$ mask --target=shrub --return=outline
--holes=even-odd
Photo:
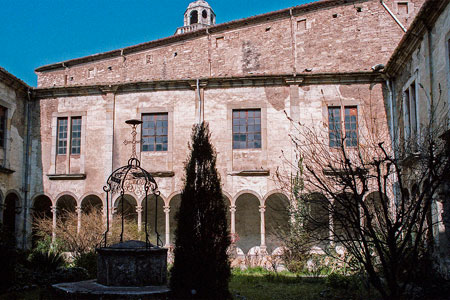
[[[59,267],[63,266],[65,262],[61,254],[62,253],[57,253],[53,251],[44,252],[38,251],[33,251],[29,256],[28,260],[32,269],[38,271],[46,273],[50,273],[56,271]]]
[[[96,278],[97,274],[97,253],[93,251],[85,253],[79,255],[75,257],[73,264],[75,267],[84,268],[87,272],[89,278]]]

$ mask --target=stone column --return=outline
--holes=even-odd
[[[261,249],[265,249],[266,245],[265,240],[265,206],[259,206],[260,209],[259,209],[261,216]]]
[[[235,238],[236,231],[235,228],[235,219],[236,207],[235,205],[231,205],[230,207],[231,223],[231,234],[233,238],[234,240]]]
[[[170,210],[170,206],[164,206],[165,220],[165,247],[168,247],[170,244],[170,214],[169,216]]]
[[[138,231],[141,232],[142,230],[142,214],[143,210],[142,206],[138,205],[140,206],[136,206],[136,210],[138,219]]]
[[[55,206],[51,206],[52,218],[52,242],[54,242],[56,237],[56,233],[55,232],[56,228],[57,214],[57,207]]]
[[[81,217],[82,211],[81,206],[76,206],[77,218],[77,235],[80,232],[81,228]]]

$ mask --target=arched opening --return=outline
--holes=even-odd
[[[355,240],[357,231],[357,227],[360,226],[360,218],[361,220],[360,208],[357,200],[353,194],[349,193],[344,193],[339,195],[334,199],[332,204],[333,226],[333,232],[336,241]]]
[[[137,202],[133,196],[129,195],[123,195],[123,197],[119,196],[116,200],[116,204],[115,207],[116,209],[115,214],[120,216],[123,215],[125,219],[130,220],[135,220],[137,225],[137,213],[136,209],[137,205]],[[123,206],[122,204],[123,201]]]
[[[169,205],[170,207],[169,217],[170,231],[170,240],[171,244],[175,244],[175,233],[177,225],[177,221],[176,216],[179,210],[181,203],[181,194],[178,194],[171,198]]]
[[[329,204],[327,198],[323,194],[317,193],[309,194],[306,200],[307,202],[308,214],[306,218],[305,223],[306,229],[310,232],[313,237],[317,238],[317,242],[320,243],[324,242],[324,243],[328,242],[329,238],[330,222],[330,215]]]
[[[57,217],[63,222],[67,221],[70,215],[74,214],[76,210],[77,203],[75,199],[75,198],[70,195],[63,195],[58,199],[56,204],[57,210]]]
[[[18,196],[14,193],[11,193],[6,196],[4,204],[5,205],[3,213],[3,222],[5,230],[15,239],[13,239],[15,242],[16,228],[16,216],[19,212],[20,207],[19,206],[19,200]]]
[[[113,239],[120,237],[122,226],[122,214],[124,218],[124,229],[123,240],[142,240],[146,238],[142,233],[138,231],[138,216],[136,208],[137,206],[137,202],[133,196],[129,195],[123,195],[123,197],[119,196],[116,200],[115,205],[115,215],[113,219],[112,231]]]
[[[379,192],[372,192],[363,200],[367,207],[367,213],[363,211],[363,219],[366,229],[370,222],[372,226],[375,230],[378,228],[385,228],[386,223],[385,220],[385,212],[383,206],[384,201],[389,214],[389,204],[387,196]]]
[[[289,200],[284,194],[276,193],[271,195],[266,199],[265,204],[265,224],[266,242],[267,250],[269,253],[273,252],[276,248],[284,245],[283,239],[288,236],[289,232]]]
[[[260,230],[260,214],[259,210],[260,202],[258,198],[254,195],[249,193],[245,193],[236,198],[236,215],[235,222],[237,238],[237,247],[243,250],[244,253],[247,253],[252,247],[256,246],[260,246],[261,241]]]
[[[52,219],[52,213],[51,209],[52,203],[49,197],[48,197],[44,195],[37,196],[34,200],[32,211],[32,247],[34,248],[38,239],[37,233],[37,229],[35,226],[37,219],[39,219],[44,218],[49,220]]]
[[[198,23],[198,12],[195,10],[193,10],[190,15],[190,25]]]
[[[147,225],[147,229],[149,234],[150,242],[156,245],[157,243],[157,239],[155,231],[155,205],[156,197],[153,195],[148,196],[147,207],[147,218],[148,216]],[[164,206],[164,202],[162,198],[158,196],[157,199],[157,230],[160,236],[161,241],[165,244],[165,219]],[[142,223],[145,227],[145,200],[143,200],[142,203],[143,212],[142,217]]]
[[[205,10],[203,10],[202,13],[202,18],[205,19],[208,17],[207,11]]]
[[[81,208],[83,213],[88,214],[94,210],[101,210],[103,207],[103,203],[101,199],[96,195],[88,195],[82,200],[81,204]]]

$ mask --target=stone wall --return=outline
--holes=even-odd
[[[386,62],[403,34],[400,27],[378,0],[350,1],[345,5],[339,1],[325,1],[316,8],[314,3],[294,10],[292,18],[287,10],[282,14],[255,17],[223,24],[188,34],[178,35],[139,45],[37,69],[38,87],[51,87],[147,81],[191,79],[214,77],[230,77],[256,75],[306,73],[347,72],[369,71],[373,65]],[[423,1],[410,1],[409,21],[414,16]],[[397,1],[386,1],[392,12],[397,13]]]
[[[26,147],[27,125],[29,121],[27,118],[28,86],[23,82],[12,75],[0,67],[0,105],[5,111],[4,132],[2,132],[3,145],[0,148],[0,219],[10,230],[15,232],[17,246],[22,246],[24,241],[23,238],[29,228],[27,222],[24,218],[30,211],[30,195],[32,192],[26,182],[25,153]]]
[[[450,42],[450,8],[449,1],[444,1],[430,8],[435,13],[427,14],[426,25],[420,19],[416,23],[411,37],[405,40],[394,59],[390,61],[388,70],[390,77],[392,94],[385,99],[388,106],[388,119],[393,135],[394,143],[401,149],[406,148],[407,132],[412,125],[405,121],[406,114],[406,94],[414,88],[416,96],[413,101],[416,105],[417,119],[416,125],[418,129],[416,136],[420,138],[421,134],[430,126],[441,132],[449,129],[450,119],[450,54],[449,50]],[[450,277],[450,208],[447,203],[448,192],[441,192],[434,203],[432,209],[434,226],[433,231],[436,244],[436,252],[440,268],[443,273]],[[445,3],[444,8],[436,18],[435,11]],[[430,27],[427,31],[426,26]]]
[[[281,169],[289,173],[289,168],[282,169],[295,156],[288,134],[295,133],[287,116],[314,127],[326,128],[328,106],[358,106],[359,134],[373,133],[382,141],[388,134],[380,74],[370,70],[373,65],[386,62],[403,34],[400,27],[378,0],[350,1],[327,0],[238,21],[135,46],[62,63],[38,68],[38,88],[34,91],[39,103],[39,132],[35,132],[35,138],[41,140],[41,156],[35,159],[42,164],[41,189],[35,194],[48,196],[55,213],[60,200],[70,198],[81,214],[82,202],[90,196],[98,197],[105,205],[105,196],[102,190],[108,176],[115,168],[125,164],[131,153],[130,146],[125,146],[122,141],[130,139],[130,127],[124,123],[126,119],[141,118],[143,113],[160,112],[168,113],[169,134],[168,151],[158,152],[137,152],[143,167],[155,174],[164,202],[165,242],[168,247],[173,241],[174,216],[179,203],[179,195],[183,185],[184,169],[192,126],[201,118],[210,123],[213,143],[218,153],[218,169],[222,179],[225,200],[230,208],[230,231],[239,238],[238,246],[246,253],[255,253],[255,249],[266,248],[266,234],[268,250],[273,251],[281,244],[265,224],[266,201],[282,201],[289,199],[274,175]],[[232,149],[232,110],[256,108],[261,109],[262,145],[260,149]],[[80,156],[56,155],[57,117],[82,117],[82,140]],[[133,195],[132,205],[141,216],[143,195]],[[387,5],[395,6],[394,2],[386,1]],[[267,214],[274,218],[275,211]],[[413,1],[418,6],[422,1]]]

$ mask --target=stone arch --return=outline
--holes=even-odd
[[[235,195],[233,199],[233,204],[236,205],[236,202],[239,197],[244,194],[249,194],[253,195],[258,199],[259,203],[259,205],[264,205],[262,198],[257,192],[251,190],[245,189],[246,190],[242,190]]]
[[[289,209],[290,205],[289,198],[283,193],[277,192],[273,192],[268,194],[264,201],[265,205],[265,232],[267,251],[270,253],[277,248],[284,245],[283,240],[283,236],[287,236],[289,233]]]
[[[19,195],[15,190],[11,190],[6,193],[5,201],[4,199],[3,221],[4,228],[13,236],[15,237],[19,227],[17,215],[21,213],[21,208],[20,203],[21,203]]]
[[[61,218],[63,222],[67,220],[67,215],[71,213],[75,213],[77,206],[77,201],[73,194],[71,193],[63,193],[58,196],[58,197],[56,201],[56,205],[57,211],[56,213],[57,217]]]
[[[22,200],[22,196],[21,195],[17,190],[13,189],[9,190],[8,190],[5,195],[6,195],[5,197],[5,201],[6,203],[6,199],[9,195],[14,194],[17,198],[16,197],[17,202],[16,203],[17,207],[21,207]]]
[[[189,21],[190,21],[189,23],[190,25],[195,24],[197,24],[199,20],[199,15],[197,10],[192,10],[189,16]]]
[[[94,209],[99,209],[99,210],[103,209],[103,203],[102,199],[98,194],[94,193],[89,193],[91,194],[85,194],[81,199],[81,209],[83,213],[88,213],[92,211]]]
[[[363,210],[362,214],[363,214],[362,218],[365,226],[371,219],[374,228],[381,227],[381,228],[385,227],[385,222],[383,206],[382,202],[386,202],[388,210],[390,206],[388,197],[382,193],[378,191],[369,192],[365,197],[363,201],[367,205],[369,217]]]
[[[249,191],[249,192],[242,191],[236,195],[234,203],[236,207],[235,224],[237,239],[237,246],[243,250],[246,254],[253,246],[259,246],[261,242],[260,219],[260,215],[259,208],[261,204],[261,199],[259,198],[257,193]]]
[[[123,214],[126,219],[130,219],[131,220],[133,219],[137,221],[137,213],[136,209],[137,205],[137,201],[132,195],[128,194],[124,194],[122,198],[122,196],[117,197],[115,200],[114,206],[115,210],[115,214]],[[123,202],[123,211],[122,208],[122,200]]]
[[[322,193],[314,192],[307,195],[306,202],[308,209],[309,213],[306,217],[305,224],[307,230],[312,233],[312,235],[316,237],[319,243],[325,242],[324,243],[328,242],[329,237],[330,233],[330,214],[329,201]]]
[[[147,221],[147,229],[150,237],[150,241],[154,244],[157,244],[157,239],[155,231],[155,214],[156,216],[157,226],[157,230],[163,243],[166,243],[165,238],[165,215],[164,210],[165,202],[163,197],[159,196],[157,198],[157,213],[155,209],[155,204],[156,196],[152,194],[147,197],[148,201],[147,213],[148,220]],[[143,228],[145,231],[145,203],[144,199],[141,201],[142,205],[142,220]]]
[[[55,202],[55,206],[59,205],[58,204],[58,202],[61,198],[61,197],[65,196],[69,196],[73,198],[75,201],[77,206],[78,204],[78,198],[74,193],[67,191],[66,192],[62,192],[58,194],[55,198],[56,199]]]
[[[272,190],[267,193],[266,194],[262,199],[263,204],[266,205],[266,202],[268,198],[275,194],[279,194],[282,195],[288,199],[289,202],[289,197],[287,196],[283,190],[279,189],[274,189],[276,190]]]
[[[38,239],[37,235],[37,231],[34,225],[38,217],[39,218],[52,219],[53,216],[52,209],[53,204],[49,196],[44,194],[34,195],[31,202],[32,204],[32,211],[31,215],[32,229],[31,227],[32,235],[32,246],[35,246]]]
[[[222,190],[222,193],[225,199],[226,198],[229,202],[228,201],[227,206],[229,206],[233,205],[233,198],[230,193],[227,192]]]
[[[51,196],[49,194],[42,192],[38,192],[40,193],[37,193],[32,197],[30,203],[31,201],[31,205],[33,208],[35,200],[40,197],[43,196],[47,197],[51,202],[53,207],[54,203],[54,201],[53,201]]]
[[[230,231],[231,225],[231,211],[230,211],[232,203],[232,199],[230,194],[224,191],[222,191],[223,201],[224,199],[226,210],[227,226],[229,231]]]
[[[343,193],[336,196],[333,200],[332,207],[333,229],[333,234],[342,238],[347,239],[351,239],[355,229],[355,222],[354,222],[357,217],[360,218],[360,209],[358,203],[356,202],[352,193]]]
[[[175,242],[175,232],[177,225],[176,214],[177,214],[181,204],[181,193],[179,192],[175,194],[172,194],[169,202],[170,210],[169,214],[169,218],[170,232],[169,230],[170,241],[173,245]]]
[[[1,190],[0,188],[0,207],[1,209],[5,198],[4,195],[4,194]]]

